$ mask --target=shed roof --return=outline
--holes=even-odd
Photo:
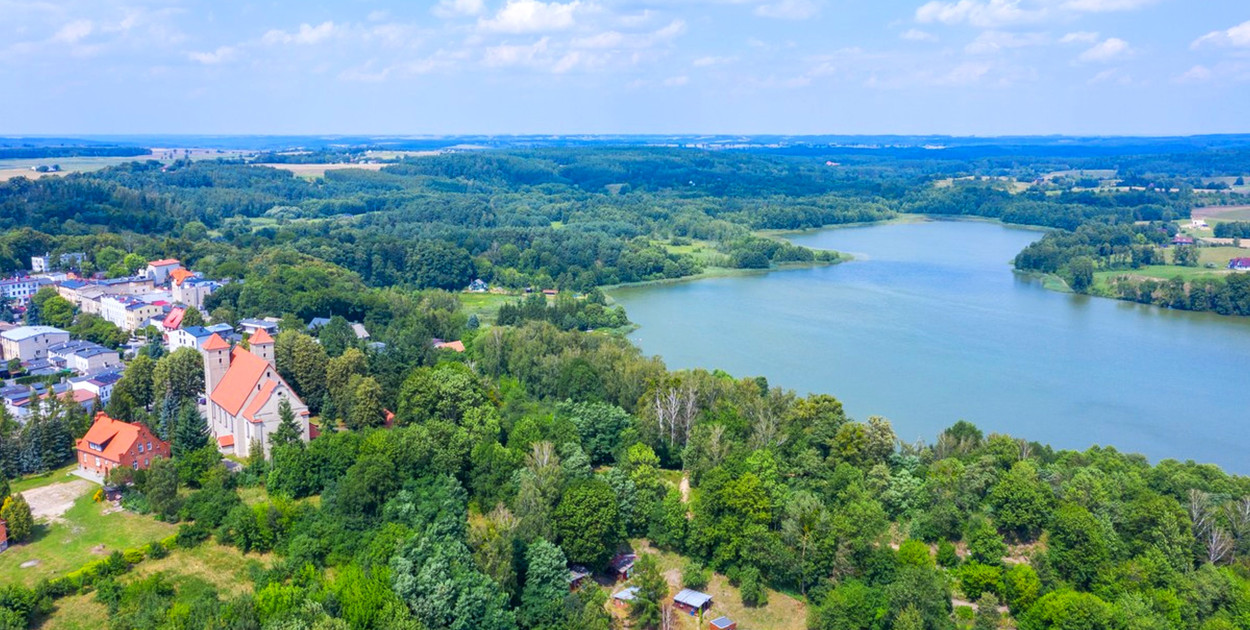
[[[726,616],[722,616],[715,619],[710,622],[712,628],[719,630],[723,630],[729,628],[733,625],[733,621]]]
[[[674,598],[675,602],[684,604],[696,608],[701,608],[712,600],[711,595],[690,589],[682,589]]]
[[[637,596],[639,589],[637,586],[630,586],[612,595],[614,599],[622,601],[633,601]]]

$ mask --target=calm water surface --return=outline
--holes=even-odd
[[[615,290],[612,295],[641,327],[630,338],[648,354],[660,354],[671,368],[722,368],[736,375],[764,375],[772,385],[838,396],[853,417],[887,416],[902,439],[932,441],[941,429],[962,418],[988,431],[1004,432],[1070,449],[1102,444],[1148,455],[1153,462],[1166,457],[1216,463],[1232,471],[1250,474],[1250,319],[1188,313],[1053,292],[1011,271],[1010,260],[1041,233],[980,222],[927,222],[826,230],[793,237],[795,244],[854,253],[858,260],[836,266]]]

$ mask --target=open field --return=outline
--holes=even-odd
[[[21,177],[34,179],[46,176],[61,176],[68,173],[93,171],[120,164],[136,161],[156,160],[168,162],[178,159],[200,160],[237,157],[245,152],[213,149],[179,148],[153,148],[149,155],[119,157],[97,156],[73,157],[0,159],[0,181]],[[60,172],[42,173],[32,171],[31,167],[59,165]]]
[[[1193,219],[1242,220],[1250,220],[1250,205],[1243,205],[1239,206],[1212,206],[1193,209],[1191,215]]]
[[[95,487],[93,483],[61,517],[49,523],[46,519],[38,519],[31,541],[13,546],[0,556],[0,584],[15,583],[32,586],[41,579],[57,577],[76,569],[92,560],[104,557],[113,551],[142,546],[173,534],[176,530],[175,526],[157,521],[150,517],[120,510],[107,503],[96,503],[92,497]],[[23,569],[22,563],[36,563]]]
[[[164,573],[176,583],[183,578],[197,578],[217,588],[222,599],[252,591],[249,568],[252,564],[269,565],[273,556],[252,554],[245,556],[236,548],[207,543],[193,549],[179,549],[159,560],[145,560],[133,568],[131,572],[119,579],[124,583],[157,573]],[[42,630],[96,630],[101,627],[99,620],[107,614],[107,608],[97,601],[95,592],[57,599],[54,610],[38,627]]]
[[[494,323],[496,319],[499,309],[502,305],[515,302],[524,298],[522,294],[461,292],[456,294],[466,315],[476,314],[482,323]]]
[[[307,178],[316,178],[323,177],[327,171],[335,170],[356,169],[375,171],[379,170],[388,164],[376,163],[368,163],[364,164],[350,163],[322,164],[296,164],[274,163],[257,163],[256,166],[263,166],[290,171],[300,177]]]

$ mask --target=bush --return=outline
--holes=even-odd
[[[131,548],[123,551],[123,557],[127,564],[132,565],[140,563],[144,559],[145,554],[143,549]]]
[[[984,592],[992,592],[997,594],[1002,592],[1002,571],[1000,567],[983,564],[974,561],[966,564],[958,570],[958,576],[960,587],[966,598],[973,601],[979,599]]]
[[[767,604],[768,600],[767,591],[765,587],[759,570],[754,568],[749,568],[741,571],[740,576],[741,585],[740,589],[740,593],[742,600],[744,606],[753,607],[763,606]]]
[[[145,552],[148,557],[152,559],[160,559],[169,556],[169,551],[162,542],[155,542],[150,544],[145,548]]]
[[[711,572],[699,562],[694,560],[689,560],[682,568],[681,574],[683,587],[697,589],[701,589],[705,588],[710,580]]]
[[[210,533],[208,528],[197,522],[197,523],[186,524],[180,525],[179,529],[175,537],[175,543],[178,547],[186,549],[194,548],[204,542],[209,537]]]

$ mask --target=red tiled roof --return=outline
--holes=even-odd
[[[171,330],[179,328],[186,310],[180,307],[173,307],[169,313],[163,321],[163,326]]]
[[[230,344],[217,334],[213,333],[210,337],[204,344],[203,349],[207,351],[213,351],[226,349],[230,349]]]
[[[258,344],[270,344],[274,343],[274,338],[263,328],[259,328],[257,332],[251,335],[249,339],[249,344],[253,345]]]
[[[171,259],[164,259],[152,261],[148,263],[150,266],[154,266],[161,267],[159,266],[179,265],[181,264],[179,260],[170,258]]]
[[[81,404],[92,401],[96,398],[96,394],[84,389],[76,389],[71,391],[74,402]]]
[[[262,385],[261,389],[248,406],[243,413],[244,417],[251,422],[255,423],[260,422],[256,417],[256,415],[270,398],[275,390],[278,382],[274,379],[267,379]]]
[[[180,268],[171,271],[169,275],[175,284],[180,286],[184,280],[195,276],[195,274],[189,270]]]
[[[467,351],[462,341],[458,340],[456,341],[436,343],[436,348],[441,349],[450,349],[461,353]]]
[[[229,447],[234,446],[235,439],[233,435],[224,435],[217,438],[220,447]]]
[[[250,393],[254,391],[265,371],[271,368],[266,361],[241,348],[235,348],[232,354],[230,365],[223,377],[211,394],[211,399],[233,416],[238,415]],[[205,349],[210,349],[208,345],[213,343],[211,337],[209,342],[205,344]]]
[[[116,462],[120,462],[121,455],[129,451],[139,437],[139,426],[114,419],[101,412],[96,415],[95,421],[86,434],[77,443],[78,450],[96,454],[103,458]],[[97,451],[89,447],[93,443],[102,447],[102,451]]]

